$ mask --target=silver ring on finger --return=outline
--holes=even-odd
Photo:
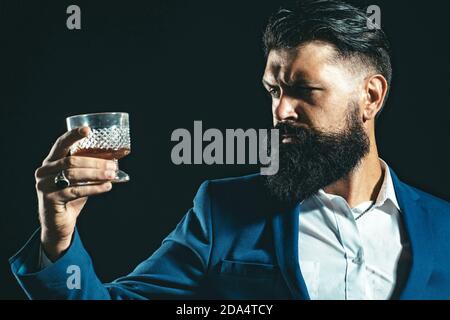
[[[59,189],[63,189],[69,187],[71,184],[69,180],[65,175],[64,170],[61,170],[55,177],[54,182],[57,188]]]

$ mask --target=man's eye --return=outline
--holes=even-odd
[[[279,89],[277,88],[270,88],[268,91],[271,96],[275,98],[278,98],[280,94]]]

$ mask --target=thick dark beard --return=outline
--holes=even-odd
[[[294,205],[311,196],[321,189],[341,179],[349,174],[370,151],[370,143],[360,118],[359,111],[356,104],[351,104],[346,127],[341,133],[325,133],[305,127],[295,127],[288,123],[279,123],[275,128],[280,129],[279,160],[279,172],[275,175],[265,177],[265,184],[271,196],[284,205]],[[292,136],[292,143],[282,143],[284,133]]]

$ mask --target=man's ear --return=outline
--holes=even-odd
[[[387,81],[384,76],[380,74],[377,74],[372,76],[366,80],[365,93],[366,98],[363,113],[364,121],[369,121],[375,119],[377,115],[383,106],[384,101],[387,93],[388,87]]]

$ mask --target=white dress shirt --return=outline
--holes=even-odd
[[[376,201],[363,203],[352,209],[342,197],[328,194],[322,190],[301,203],[299,218],[299,239],[298,244],[300,268],[311,299],[328,300],[348,300],[371,299],[382,300],[391,298],[396,284],[399,259],[405,246],[402,242],[402,229],[400,217],[400,209],[398,205],[390,172],[385,162],[381,160],[384,173],[384,180]]]

